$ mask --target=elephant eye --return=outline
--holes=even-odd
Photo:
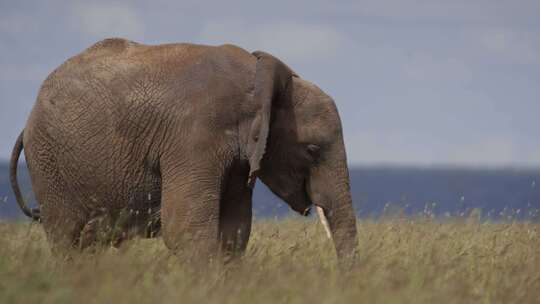
[[[320,146],[313,144],[308,144],[307,147],[307,151],[310,156],[313,160],[315,160],[319,157],[320,151]]]

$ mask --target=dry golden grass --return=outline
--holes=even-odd
[[[39,225],[0,223],[0,303],[311,303],[540,303],[540,224],[523,222],[503,223],[478,222],[471,219],[450,219],[439,221],[421,218],[413,219],[385,218],[378,220],[361,220],[359,224],[359,264],[345,276],[336,269],[333,250],[320,225],[313,220],[278,220],[256,221],[248,250],[241,263],[225,266],[218,264],[200,268],[188,260],[171,255],[160,239],[148,240],[138,239],[127,242],[119,249],[108,248],[97,252],[76,254],[74,260],[66,261],[51,255]]]

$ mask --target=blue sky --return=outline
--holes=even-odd
[[[454,165],[471,166],[540,166],[540,17],[540,1],[456,0],[407,1],[391,0],[349,1],[264,1],[110,1],[0,1],[0,159],[7,159],[16,136],[23,127],[40,85],[48,73],[65,60],[100,39],[118,36],[149,44],[172,42],[192,42],[210,44],[235,43],[249,50],[263,49],[274,54],[286,62],[303,77],[316,83],[335,99],[342,117],[350,164]]]

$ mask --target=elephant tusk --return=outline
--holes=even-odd
[[[320,220],[326,232],[328,239],[332,239],[332,235],[330,229],[326,216],[325,216],[323,208],[316,206],[316,210]]]

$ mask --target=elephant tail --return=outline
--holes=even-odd
[[[10,163],[10,178],[11,186],[15,195],[16,200],[22,212],[27,216],[39,222],[40,218],[40,210],[37,208],[31,208],[27,207],[22,196],[17,179],[17,166],[20,154],[23,149],[23,139],[24,129],[18,137],[12,152]]]

